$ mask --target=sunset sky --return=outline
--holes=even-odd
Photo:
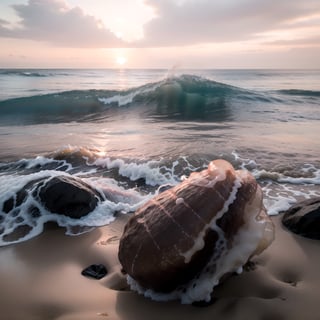
[[[314,0],[28,0],[0,0],[0,68],[22,67],[29,68],[37,67],[42,68],[170,68],[175,67],[187,68],[320,68],[320,0]]]

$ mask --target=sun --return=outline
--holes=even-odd
[[[127,62],[127,58],[123,56],[117,56],[116,59],[116,63],[121,66],[122,66]]]

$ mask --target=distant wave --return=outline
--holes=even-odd
[[[288,89],[284,90],[278,90],[278,92],[283,94],[296,96],[313,97],[320,97],[320,91],[309,90],[293,89]]]
[[[2,69],[4,70],[0,70],[0,74],[5,75],[11,75],[27,77],[47,77],[55,75],[53,73],[45,72],[40,72],[32,70],[24,69]]]
[[[217,119],[221,117],[226,120],[233,106],[240,103],[244,104],[253,103],[255,107],[262,103],[286,102],[289,95],[302,95],[306,97],[320,97],[320,92],[316,91],[290,90],[281,90],[274,93],[248,90],[196,76],[190,75],[182,75],[177,77],[170,77],[158,82],[150,83],[139,87],[126,90],[78,90],[10,99],[0,102],[0,108],[1,122],[24,122],[41,123],[63,121],[85,121],[103,117],[105,112],[116,107],[145,107],[159,115],[172,118],[195,119]]]
[[[32,115],[36,116],[47,115],[48,117],[53,116],[62,116],[82,115],[99,111],[102,105],[102,104],[98,99],[99,94],[95,91],[68,91],[64,92],[51,94],[37,95],[26,97],[16,98],[0,101],[0,114],[4,116],[15,115]]]

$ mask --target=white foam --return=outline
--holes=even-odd
[[[160,161],[149,161],[144,163],[126,162],[121,159],[112,160],[97,152],[91,154],[89,149],[84,151],[80,148],[67,147],[67,154],[79,151],[83,154],[83,158],[88,157],[86,165],[92,168],[75,172],[71,164],[64,160],[57,160],[40,156],[33,159],[22,159],[13,166],[11,171],[1,171],[0,176],[0,210],[7,199],[13,199],[13,209],[7,214],[0,211],[0,245],[6,245],[27,240],[43,232],[43,224],[49,221],[55,221],[58,225],[67,228],[67,234],[77,234],[85,232],[96,226],[106,225],[112,221],[116,212],[133,212],[146,201],[161,191],[161,186],[173,186],[179,182],[179,176],[174,172],[181,161],[175,161],[168,166],[162,165]],[[44,181],[53,177],[62,175],[79,177],[106,197],[100,201],[94,211],[80,219],[74,219],[61,215],[56,215],[47,211],[33,194],[38,179]],[[141,193],[136,189],[124,189],[119,181],[107,177],[97,176],[96,172],[101,166],[108,169],[117,168],[119,174],[134,181],[141,178],[145,179],[147,185],[155,186],[159,185],[158,189],[147,193]],[[21,225],[29,225],[31,230],[19,239],[9,241],[7,235]],[[15,195],[29,184],[30,191],[21,204],[17,205]],[[32,216],[31,210],[37,211],[36,216]],[[20,169],[25,170],[24,174],[19,174]],[[186,162],[186,167],[190,169],[186,159],[182,159]],[[44,170],[54,166],[55,170]]]
[[[263,179],[261,178],[276,180],[274,181],[281,182],[286,182],[292,184],[311,184],[320,185],[320,168],[315,171],[310,171],[310,166],[309,169],[305,168],[300,169],[306,172],[311,172],[313,176],[307,177],[293,177],[287,176],[284,174],[278,172],[268,171],[263,169],[261,170],[254,170],[252,173],[256,179]]]
[[[241,169],[245,169],[250,170],[251,174],[257,179],[271,179],[278,182],[286,182],[292,184],[313,184],[320,185],[320,168],[315,167],[315,165],[307,163],[303,164],[301,168],[296,169],[302,172],[307,176],[294,177],[286,175],[280,172],[266,170],[264,169],[259,169],[256,161],[248,158],[244,158],[239,155],[235,150],[232,153],[236,161],[240,163],[239,165]]]
[[[131,92],[131,93],[123,95],[118,94],[114,96],[107,98],[98,98],[98,100],[106,105],[112,104],[115,103],[119,106],[124,106],[133,102],[133,100],[138,93],[139,92]]]
[[[14,208],[7,213],[0,213],[2,231],[0,227],[0,246],[2,246],[28,240],[42,233],[45,222],[55,221],[58,225],[67,229],[67,234],[76,234],[88,231],[93,227],[105,225],[114,220],[114,213],[119,212],[125,213],[135,211],[142,203],[148,199],[152,195],[142,195],[134,190],[125,190],[108,179],[100,178],[98,183],[95,178],[83,178],[84,181],[103,194],[106,188],[112,194],[113,198],[109,200],[99,201],[95,209],[87,215],[79,219],[75,219],[62,215],[52,213],[47,211],[45,207],[39,202],[34,192],[39,179],[42,183],[53,177],[60,176],[72,176],[67,172],[51,170],[44,170],[26,175],[18,175],[14,174],[8,175],[0,175],[0,207],[10,198],[14,199],[13,206]],[[30,230],[18,238],[18,233],[12,238],[8,239],[8,235],[21,226],[28,226]],[[21,204],[17,204],[16,199],[17,192],[22,191],[27,184],[30,184],[29,189]]]
[[[16,193],[22,189],[27,184],[38,179],[43,179],[45,180],[55,175],[55,171],[44,170],[39,172],[23,176],[14,175],[8,176],[0,176],[0,202],[2,203],[11,198],[15,199],[15,208],[2,216],[4,229],[0,235],[0,245],[6,245],[23,241],[28,240],[40,234],[43,230],[43,224],[49,221],[53,221],[54,220],[37,200],[35,200],[32,194],[33,189],[28,190],[26,197],[20,205],[16,206]],[[18,239],[5,241],[6,237],[19,227],[28,226],[30,227],[30,231]],[[37,210],[37,217],[33,216],[34,210]],[[60,172],[60,175],[67,174]]]
[[[143,163],[139,163],[131,162],[127,163],[121,159],[113,159],[106,157],[108,158],[100,158],[94,161],[93,165],[95,165],[110,169],[116,168],[119,169],[119,174],[130,179],[131,181],[135,181],[142,178],[145,179],[146,184],[152,186],[167,184],[177,184],[179,178],[172,174],[174,168],[177,164],[177,162],[174,162],[172,168],[168,168],[164,166],[160,166],[160,161],[150,161]]]
[[[320,196],[320,188],[316,186],[310,187],[310,185],[295,185],[297,184],[292,185],[287,183],[283,183],[269,182],[262,188],[264,193],[264,204],[267,209],[268,215],[276,215],[283,211],[288,209],[295,203],[300,200],[307,199],[314,197]]]
[[[247,158],[245,158],[241,157],[235,150],[231,153],[234,157],[234,159],[238,162],[240,162],[240,167],[241,169],[250,170],[257,168],[257,164],[255,160]]]
[[[117,94],[113,96],[106,98],[98,98],[98,100],[106,105],[114,104],[114,103],[118,105],[119,107],[121,106],[125,106],[132,103],[133,102],[135,97],[139,95],[154,91],[156,88],[160,87],[164,80],[161,82],[146,86],[135,89],[130,92],[126,94],[120,95],[122,94]]]
[[[37,156],[37,157],[33,159],[23,160],[21,161],[26,161],[26,168],[29,169],[35,168],[40,166],[44,166],[48,164],[57,164],[57,166],[56,170],[57,170],[62,167],[65,167],[66,172],[67,171],[72,169],[72,165],[68,163],[64,160],[57,160],[49,158],[42,156]]]
[[[260,169],[257,163],[253,160],[241,157],[237,152],[233,151],[232,154],[237,162],[239,162],[240,168],[246,168],[250,170],[252,175],[259,181],[261,181],[264,194],[264,199],[263,201],[269,215],[276,215],[288,209],[295,203],[300,200],[307,199],[316,196],[320,196],[320,168],[318,168],[313,164],[307,163],[303,164],[300,168],[296,168],[294,177],[285,174],[281,172],[273,171],[269,171],[265,169]],[[302,173],[299,177],[295,176],[300,172]]]

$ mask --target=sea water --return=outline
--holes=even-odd
[[[298,200],[320,195],[320,71],[301,70],[133,70],[13,69],[1,69],[0,74],[0,246],[27,240],[41,233],[46,222],[53,221],[65,228],[68,234],[75,235],[109,223],[116,218],[116,212],[130,213],[165,187],[172,186],[189,176],[191,172],[203,170],[212,159],[222,158],[230,161],[236,169],[246,169],[252,173],[263,188],[265,205],[269,214],[274,215],[289,207]],[[111,189],[122,196],[101,200],[95,210],[82,219],[74,219],[48,212],[33,191],[32,184],[40,179],[47,179],[62,175],[78,177],[98,190]],[[8,199],[14,199],[15,209],[8,213],[4,212],[4,205]],[[20,204],[17,194],[26,188],[27,196]]]

